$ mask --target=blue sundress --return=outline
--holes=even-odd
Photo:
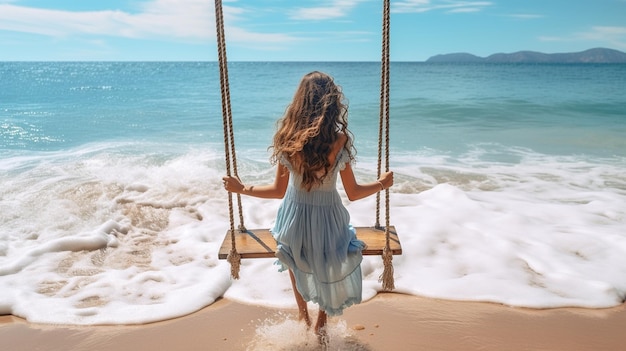
[[[287,158],[281,157],[280,162],[290,170],[289,184],[277,214],[277,218],[271,231],[277,242],[276,254],[281,271],[289,269],[293,271],[297,289],[304,299],[315,303],[330,316],[341,315],[345,308],[362,301],[362,275],[360,265],[365,244],[356,238],[355,229],[351,226],[349,213],[343,205],[336,186],[339,171],[343,170],[350,160],[347,152],[342,148],[337,157],[334,167],[321,185],[313,188],[309,191],[301,187],[302,176],[294,172]]]

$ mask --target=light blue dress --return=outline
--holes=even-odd
[[[297,289],[305,300],[315,302],[330,316],[342,314],[344,308],[362,302],[362,275],[360,265],[365,244],[356,238],[355,229],[349,224],[350,218],[349,213],[342,203],[336,185],[338,174],[350,160],[347,152],[343,148],[337,156],[335,165],[323,184],[308,191],[300,186],[302,179],[301,175],[294,173],[292,167],[284,157],[279,161],[290,170],[289,184],[282,203],[278,211],[276,222],[271,230],[277,242],[276,255],[278,259],[277,264],[281,266],[280,271],[291,269],[294,273]]]

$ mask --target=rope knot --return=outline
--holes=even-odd
[[[237,252],[236,248],[232,248],[229,253],[227,257],[227,261],[230,263],[231,267],[231,274],[232,278],[238,280],[239,278],[239,274],[241,261],[241,257],[239,253]]]
[[[382,255],[384,267],[383,272],[379,278],[379,282],[382,282],[383,291],[391,291],[395,289],[394,278],[394,269],[392,263],[393,257],[392,250],[387,246],[383,249],[383,253]]]

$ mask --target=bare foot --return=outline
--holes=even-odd
[[[326,327],[325,326],[323,327],[318,329],[316,326],[316,335],[318,339],[318,343],[321,345],[323,350],[327,350],[325,349],[329,346],[330,340],[327,331]]]

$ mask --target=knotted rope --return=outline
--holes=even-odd
[[[390,71],[389,65],[390,56],[389,49],[390,27],[390,0],[383,0],[382,38],[381,79],[380,108],[378,150],[378,156],[377,173],[379,178],[382,172],[383,133],[384,135],[385,171],[389,171],[389,129],[390,81],[389,77]],[[379,278],[379,282],[382,282],[383,291],[390,291],[395,289],[394,280],[394,274],[392,262],[393,258],[393,254],[390,248],[390,196],[389,189],[385,189],[385,245],[382,255],[384,266],[383,272]],[[380,191],[376,197],[376,228],[381,228],[379,219],[380,217]]]
[[[230,96],[226,50],[222,3],[222,0],[215,0],[215,16],[219,65],[223,123],[224,129],[225,160],[226,166],[226,174],[231,177],[231,165],[233,170],[232,175],[238,178],[237,164],[236,157]],[[229,191],[228,196],[230,226],[231,248],[226,260],[231,264],[231,276],[235,279],[239,279],[239,275],[241,256],[237,251],[235,239],[234,216],[232,193]],[[241,195],[237,193],[237,200],[240,224],[238,229],[244,233],[246,230],[243,219],[243,214],[241,202]]]

